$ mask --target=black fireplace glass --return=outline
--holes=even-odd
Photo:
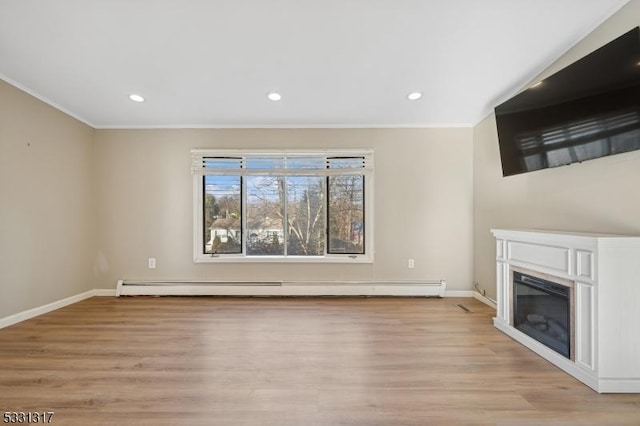
[[[513,271],[514,317],[514,327],[520,331],[567,358],[571,357],[570,287],[522,273]]]

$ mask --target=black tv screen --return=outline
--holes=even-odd
[[[507,176],[574,163],[601,157],[640,149],[640,26],[630,31],[569,66],[534,85],[495,108],[495,112],[503,174]]]

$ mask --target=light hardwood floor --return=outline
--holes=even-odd
[[[0,411],[55,411],[52,424],[69,425],[527,425],[640,425],[640,395],[600,395],[492,327],[493,309],[473,299],[375,298],[304,298],[104,297],[90,299],[0,330]]]

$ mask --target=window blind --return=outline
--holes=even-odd
[[[294,175],[299,176],[303,175],[314,176],[345,175],[364,174],[373,170],[373,152],[369,150],[363,151],[341,151],[311,152],[297,151],[293,153],[282,153],[260,152],[250,153],[226,150],[195,149],[191,151],[192,157],[192,174],[197,175],[206,175],[210,174],[221,175]]]

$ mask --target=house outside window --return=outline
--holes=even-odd
[[[194,262],[250,261],[331,262],[373,262],[373,226],[373,152],[369,150],[295,151],[250,151],[196,149],[192,151],[192,163],[194,198]]]

